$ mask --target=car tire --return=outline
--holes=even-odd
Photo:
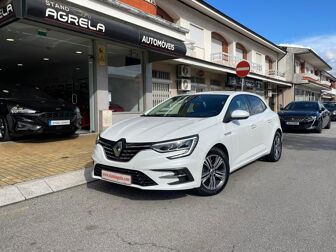
[[[326,129],[330,129],[331,127],[331,118],[325,128]]]
[[[202,170],[201,183],[200,187],[196,189],[196,194],[203,196],[212,196],[217,194],[221,192],[225,187],[228,181],[229,177],[230,170],[229,165],[229,160],[227,156],[220,148],[214,147],[208,153],[203,164]]]
[[[318,122],[318,125],[315,131],[317,133],[322,133],[322,127],[323,129],[322,125],[323,123],[321,118]]]
[[[266,156],[266,160],[270,162],[275,162],[279,161],[282,155],[282,135],[278,132],[277,132],[274,137],[270,154]]]
[[[5,117],[1,116],[0,117],[0,142],[10,141],[10,137],[8,129],[8,125],[6,120]]]

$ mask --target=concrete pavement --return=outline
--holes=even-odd
[[[336,127],[334,123],[331,130],[324,130],[322,134],[284,134],[285,148],[282,160],[276,164],[259,161],[247,166],[231,175],[227,188],[219,195],[212,197],[198,197],[189,192],[150,192],[137,190],[100,181],[8,206],[0,209],[0,251],[162,251],[336,251],[336,174],[335,170],[336,156]]]

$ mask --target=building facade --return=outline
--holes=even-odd
[[[79,107],[83,116],[82,127],[95,133],[103,129],[107,110],[112,111],[112,123],[139,115],[168,98],[177,94],[216,90],[242,90],[242,80],[235,75],[235,68],[238,62],[245,60],[251,64],[251,72],[245,79],[244,90],[262,95],[273,110],[277,111],[296,97],[300,99],[302,91],[312,99],[319,99],[322,93],[330,96],[329,82],[336,79],[325,71],[331,70],[326,63],[316,59],[316,55],[311,58],[275,44],[232,19],[201,0],[50,0],[0,0],[0,70],[2,81],[7,84],[36,85],[52,96],[73,103]],[[293,64],[306,60],[305,73],[297,72]],[[302,84],[294,91],[293,84]],[[316,91],[316,84],[320,90]],[[291,57],[296,58],[291,62]]]
[[[333,99],[332,83],[336,81],[336,78],[331,73],[327,72],[333,69],[331,66],[315,52],[311,49],[306,47],[286,45],[282,48],[287,51],[286,55],[280,62],[281,68],[285,69],[286,80],[293,83],[293,88],[290,93],[288,93],[289,100],[302,101],[307,101],[328,100]]]

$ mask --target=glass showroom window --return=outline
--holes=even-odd
[[[142,62],[142,53],[139,51],[114,45],[108,45],[107,51],[108,55],[108,77],[109,95],[110,109],[114,112],[143,112],[143,85]]]

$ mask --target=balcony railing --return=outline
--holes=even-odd
[[[268,70],[266,74],[271,77],[279,79],[285,79],[285,74],[286,73],[275,70]]]
[[[321,80],[320,83],[324,85],[331,86],[331,82],[325,80]]]
[[[316,81],[320,81],[320,77],[314,74],[310,73],[303,73],[303,76],[309,78],[310,78]]]
[[[212,53],[211,56],[211,61],[215,63],[235,68],[238,63],[244,59],[242,59],[234,56],[227,53]],[[250,64],[251,68],[251,72],[259,74],[265,74],[263,68],[264,69],[262,65],[257,63],[248,61]],[[282,73],[275,71],[272,72],[267,72],[266,75],[268,75],[274,77],[278,77],[282,79],[286,76]]]

